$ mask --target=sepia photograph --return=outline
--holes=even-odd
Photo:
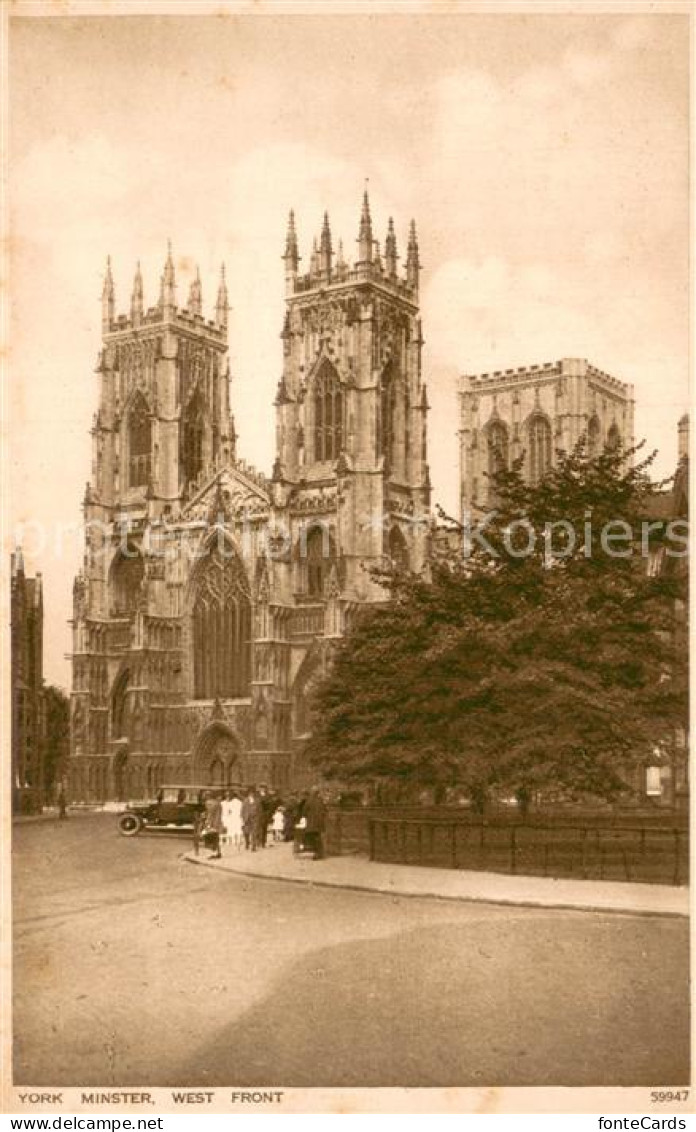
[[[3,6],[5,199],[3,440],[4,747],[3,808],[3,1112],[133,1114],[146,1130],[158,1113],[423,1112],[644,1112],[674,1128],[691,1111],[689,675],[690,4],[381,4],[11,2]]]

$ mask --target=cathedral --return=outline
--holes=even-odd
[[[363,200],[355,263],[346,261],[340,242],[335,250],[327,215],[303,272],[292,212],[284,252],[286,307],[281,336],[284,368],[275,399],[276,456],[270,478],[239,460],[229,395],[227,291],[223,269],[212,319],[205,317],[199,277],[192,283],[185,307],[177,304],[175,270],[170,248],[156,305],[146,309],[140,268],[136,272],[128,314],[117,314],[110,265],[103,290],[99,404],[94,419],[92,476],[83,499],[86,534],[83,566],[74,584],[71,719],[71,798],[96,802],[152,796],[162,783],[266,784],[278,790],[301,787],[312,778],[302,751],[310,727],[312,690],[359,607],[385,598],[369,568],[391,561],[419,570],[425,564],[432,528],[426,443],[427,397],[421,370],[422,337],[419,313],[419,256],[415,225],[411,223],[404,271],[400,270],[395,229],[391,219],[383,246],[374,238],[367,192]]]

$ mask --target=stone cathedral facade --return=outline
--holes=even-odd
[[[421,371],[422,338],[418,302],[420,269],[415,227],[411,225],[404,271],[400,270],[394,226],[390,220],[382,252],[374,237],[367,193],[360,220],[357,261],[346,263],[340,244],[335,252],[327,216],[303,272],[292,213],[285,248],[286,311],[282,334],[283,371],[275,399],[277,450],[271,476],[260,474],[238,459],[229,397],[227,292],[223,270],[212,320],[204,316],[200,280],[193,282],[186,306],[178,306],[172,252],[166,261],[157,304],[146,310],[140,269],[136,273],[128,315],[117,315],[110,267],[103,290],[99,404],[93,423],[93,468],[84,501],[86,541],[83,567],[74,584],[71,725],[71,795],[79,801],[149,797],[163,782],[229,784],[265,783],[279,790],[305,784],[312,776],[301,755],[310,724],[311,691],[358,608],[385,596],[368,569],[389,559],[420,569],[426,560],[431,528],[426,438],[427,398]]]

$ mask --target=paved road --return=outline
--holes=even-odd
[[[458,904],[298,886],[226,875],[187,864],[179,858],[188,843],[166,836],[119,837],[114,817],[95,815],[17,826],[14,831],[15,979],[15,1083],[38,1085],[414,1085],[674,1085],[688,1081],[688,925],[680,920]]]

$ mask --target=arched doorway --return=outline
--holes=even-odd
[[[239,757],[240,751],[239,743],[235,735],[225,724],[213,723],[202,732],[194,749],[193,764],[193,782],[200,785],[223,786],[231,782],[236,782],[241,776]]]

